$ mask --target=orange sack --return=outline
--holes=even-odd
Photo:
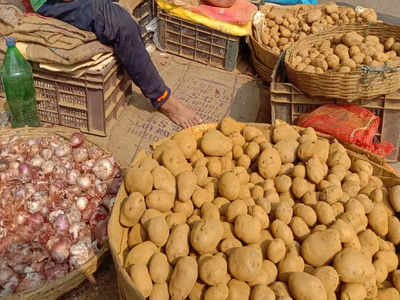
[[[311,127],[321,132],[329,134],[345,142],[351,143],[366,149],[379,155],[384,156],[388,155],[392,152],[394,147],[393,144],[387,142],[379,143],[374,143],[373,140],[378,130],[380,123],[380,119],[368,110],[360,106],[346,104],[340,105],[332,104],[328,104],[320,107],[309,113],[301,115],[296,123],[302,127]]]

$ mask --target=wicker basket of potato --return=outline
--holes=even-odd
[[[298,42],[287,51],[285,59],[287,73],[290,80],[301,90],[311,96],[343,99],[349,102],[361,99],[372,99],[381,95],[393,93],[400,88],[400,27],[381,23],[366,25],[346,25],[332,30],[308,37]]]
[[[394,248],[400,241],[400,223],[395,214],[400,208],[400,178],[384,167],[384,160],[351,144],[344,146],[328,136],[317,134],[312,128],[302,129],[277,121],[274,126],[245,124],[226,118],[219,124],[207,124],[185,130],[155,144],[152,154],[139,153],[128,170],[114,205],[108,228],[111,250],[116,269],[121,299],[188,299],[192,300],[245,299],[257,300],[264,299],[330,299],[364,299],[366,294],[372,299],[395,299],[399,296],[400,280]]]
[[[310,35],[327,30],[336,26],[347,24],[360,24],[377,21],[377,16],[374,10],[369,8],[359,9],[355,9],[348,7],[338,6],[334,3],[325,3],[327,4],[311,5],[279,6],[268,4],[261,7],[260,10],[265,17],[264,23],[258,35],[255,25],[253,28],[250,40],[255,55],[260,62],[271,69],[275,67],[281,53],[296,41]]]

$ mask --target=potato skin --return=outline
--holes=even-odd
[[[334,260],[333,265],[339,275],[341,281],[348,283],[364,283],[375,274],[375,270],[371,262],[359,251],[353,248],[346,248],[339,252],[336,256]]]
[[[172,228],[169,238],[165,247],[165,251],[167,256],[170,263],[174,264],[179,257],[186,256],[189,254],[189,235],[190,229],[187,224],[180,224]]]
[[[156,283],[161,283],[159,284],[166,282],[169,276],[170,272],[170,266],[166,255],[162,253],[155,253],[151,258],[149,264],[149,272],[152,280]]]
[[[272,148],[268,148],[264,150],[263,150],[259,156],[258,159],[258,170],[262,177],[266,179],[273,178],[278,174],[280,169],[281,163],[281,159],[279,153],[276,149]]]
[[[212,219],[201,219],[199,222],[195,222],[190,233],[190,243],[193,248],[200,254],[205,253],[209,253],[215,251],[217,246],[222,239],[224,231],[222,223],[218,220]]]
[[[235,248],[229,253],[228,260],[228,265],[230,273],[233,277],[239,280],[247,281],[251,281],[257,278],[257,276],[261,269],[262,265],[262,255],[260,250],[254,247],[248,246],[243,247]]]
[[[124,199],[121,205],[120,222],[123,225],[129,227],[133,226],[138,223],[140,219],[145,211],[146,207],[143,195],[138,192],[132,192],[128,197]]]
[[[288,283],[290,291],[295,298],[296,299],[308,299],[323,300],[327,300],[327,293],[320,279],[314,276],[304,272],[294,272],[289,275]]]
[[[200,142],[200,146],[202,151],[207,155],[212,156],[223,156],[227,153],[232,150],[233,144],[231,140],[219,131],[215,129],[211,129],[204,134]]]
[[[147,268],[145,264],[134,264],[129,267],[129,273],[132,280],[134,284],[139,291],[145,298],[149,297],[152,291],[153,285],[152,281]]]
[[[195,284],[198,276],[198,266],[195,258],[189,256],[185,256],[178,259],[174,269],[171,275],[171,278],[169,282],[169,292],[171,296],[171,299],[184,299],[189,295]]]

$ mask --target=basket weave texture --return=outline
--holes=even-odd
[[[104,259],[109,249],[108,245],[104,244],[100,251],[93,256],[83,265],[80,268],[68,273],[65,277],[55,280],[48,281],[44,284],[37,288],[1,298],[3,300],[35,300],[39,299],[48,300],[55,300],[61,296],[77,287],[87,279],[91,277],[93,273],[95,273]],[[70,139],[70,134],[67,133],[59,129],[49,128],[34,128],[24,127],[26,128],[10,129],[8,128],[0,129],[0,139],[2,139],[16,135],[23,137],[38,137],[59,135],[65,139]],[[94,144],[86,140],[85,143],[88,147]]]
[[[400,26],[378,23],[366,25],[365,24],[345,25],[314,35],[309,36],[296,43],[290,48],[287,51],[285,58],[286,71],[289,79],[293,83],[302,91],[312,97],[323,97],[341,99],[350,102],[360,99],[373,99],[382,95],[390,94],[400,89],[400,67],[400,59],[398,58],[388,62],[388,66],[393,68],[393,71],[367,73],[359,69],[348,73],[344,73],[329,71],[322,74],[310,73],[296,70],[291,66],[294,58],[300,49],[308,48],[320,41],[326,40],[337,35],[354,31],[363,36],[370,35],[374,35],[379,37],[383,41],[390,37],[394,37],[396,41],[400,41]]]
[[[129,275],[124,267],[124,257],[128,250],[128,236],[129,228],[121,226],[120,221],[119,223],[121,203],[128,195],[123,183],[116,198],[108,225],[108,232],[110,248],[117,276],[119,295],[121,300],[146,300],[139,292],[132,282]],[[347,149],[349,155],[352,160],[360,159],[370,162],[374,170],[374,175],[379,176],[387,186],[400,184],[400,178],[393,171],[386,167],[384,159],[356,146],[343,144]],[[200,139],[205,132],[209,129],[217,127],[217,123],[211,123],[193,127],[185,130],[190,131],[196,139]],[[138,163],[145,157],[145,151],[143,150],[137,154],[133,161],[132,166]],[[250,124],[264,130],[272,126],[268,124]],[[332,141],[335,139],[328,135],[318,133],[318,136]],[[161,144],[171,138],[169,137],[156,142],[153,147]],[[242,123],[243,128],[248,124]],[[296,127],[299,131],[302,128]]]

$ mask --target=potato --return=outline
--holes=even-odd
[[[389,195],[390,203],[395,211],[396,212],[400,212],[400,185],[395,185],[389,189]]]
[[[128,169],[125,179],[125,186],[128,193],[129,194],[133,193],[134,192],[138,192],[145,196],[149,194],[152,191],[153,187],[154,180],[152,175],[150,171],[137,167],[133,167]]]
[[[255,218],[259,221],[260,224],[262,229],[268,228],[269,224],[269,218],[267,213],[263,207],[259,205],[253,205],[248,208],[248,211],[249,215]]]
[[[272,138],[275,144],[276,144],[281,141],[286,140],[297,140],[300,136],[296,129],[285,122],[276,119],[274,128],[272,134]]]
[[[245,126],[242,131],[242,134],[246,141],[249,142],[256,138],[257,137],[263,135],[262,131],[259,129],[253,126],[248,126],[250,125],[246,126]]]
[[[241,127],[240,123],[233,119],[229,117],[225,117],[220,123],[219,128],[224,135],[229,136],[234,133],[240,133],[241,129]]]
[[[240,158],[244,153],[243,148],[239,145],[233,145],[233,149],[232,150],[233,154],[233,158],[236,160]]]
[[[400,294],[396,289],[391,287],[392,288],[379,289],[378,292],[377,299],[380,300],[396,300],[400,299]]]
[[[189,159],[194,152],[196,151],[197,147],[197,142],[196,140],[190,132],[186,131],[180,131],[182,132],[177,132],[173,137],[172,139],[178,146],[184,155],[186,159]]]
[[[174,269],[171,275],[171,278],[169,282],[169,290],[171,299],[184,299],[189,295],[195,284],[198,276],[198,266],[195,258],[189,256],[185,256],[178,259]]]
[[[156,283],[154,284],[150,295],[149,300],[168,300],[169,298],[168,284],[165,282],[163,283]]]
[[[291,191],[293,192],[294,196],[298,198],[302,198],[309,190],[309,184],[307,180],[301,177],[296,177],[293,179],[293,183],[291,187]]]
[[[327,203],[323,201],[319,201],[316,205],[315,207],[315,211],[317,215],[318,220],[321,224],[328,225],[334,222],[335,220],[335,214],[332,207]]]
[[[164,216],[158,216],[160,217],[155,217],[149,220],[146,225],[148,237],[153,243],[159,247],[161,247],[165,245],[168,239],[169,235],[169,227],[166,221]]]
[[[146,208],[144,198],[142,194],[138,192],[132,192],[129,196],[122,201],[121,206],[120,219],[120,223],[124,226],[131,227],[138,223],[144,212]]]
[[[294,166],[292,173],[292,176],[295,177],[305,178],[306,174],[306,170],[304,164],[302,164],[298,163],[298,164]]]
[[[185,214],[181,212],[182,213],[172,213],[166,216],[166,221],[170,229],[175,225],[182,224],[184,224],[186,221],[186,216]]]
[[[210,157],[209,156],[207,165],[208,171],[209,176],[217,178],[221,175],[222,171],[222,166],[221,161],[219,157]]]
[[[221,196],[227,199],[232,201],[237,199],[239,195],[240,189],[240,181],[238,177],[236,176],[234,172],[225,172],[221,177],[218,182],[218,191]]]
[[[336,290],[339,284],[339,277],[335,269],[331,266],[322,266],[313,270],[312,275],[320,279],[327,293],[334,293]]]
[[[380,250],[382,251],[378,251],[375,255],[375,258],[378,260],[382,260],[385,262],[387,269],[388,272],[391,272],[397,269],[398,265],[398,258],[395,252],[390,250]]]
[[[326,61],[328,65],[329,68],[333,70],[337,70],[340,66],[340,60],[338,56],[334,54],[332,54],[327,56]]]
[[[346,45],[342,44],[340,44],[335,47],[334,52],[340,59],[341,60],[351,57],[349,55],[349,49]]]
[[[162,166],[157,166],[157,167],[153,169],[151,175],[152,173],[154,184],[154,188],[158,190],[162,190],[171,193],[175,198],[176,190],[176,179],[168,169]]]
[[[278,265],[279,275],[278,277],[280,281],[287,282],[290,274],[296,272],[303,272],[304,270],[304,261],[302,257],[297,255],[297,253],[289,252],[284,259],[280,261]]]
[[[219,300],[223,300],[227,299],[229,294],[229,290],[226,284],[225,283],[221,283],[210,287],[205,291],[203,299],[206,300],[214,300],[212,299]]]
[[[383,204],[379,203],[376,203],[373,210],[368,215],[369,226],[374,230],[376,234],[383,237],[384,236],[388,233],[389,226],[388,221],[388,215],[386,210]]]
[[[191,164],[194,165],[199,161],[204,158],[204,154],[200,151],[202,150],[197,149],[191,156],[189,159]]]
[[[152,281],[147,268],[145,264],[135,263],[129,267],[129,274],[131,279],[135,286],[138,290],[145,298],[149,297],[152,291],[153,285]]]
[[[355,32],[348,32],[350,33],[346,33],[342,36],[342,40],[343,44],[349,47],[351,47],[355,45],[359,45],[363,42],[364,38],[362,36]]]
[[[382,259],[376,259],[373,263],[376,273],[376,282],[379,284],[383,283],[386,279],[388,275],[388,272],[386,264],[384,260]]]
[[[281,140],[274,145],[274,147],[279,153],[281,160],[282,163],[291,163],[295,161],[296,157],[297,149],[299,145],[299,143],[294,139],[291,139],[287,140]]]
[[[207,202],[211,202],[213,200],[213,196],[209,191],[209,190],[201,188],[199,188],[195,190],[192,196],[192,200],[194,205],[198,208],[201,208],[202,205]],[[188,201],[188,203],[191,203],[191,201]]]
[[[341,289],[341,299],[353,299],[355,300],[360,299],[364,299],[367,297],[367,293],[366,289],[362,284],[358,283],[344,283]]]
[[[322,15],[322,11],[319,9],[313,9],[309,11],[306,16],[307,23],[310,24],[321,19]]]
[[[308,299],[323,300],[327,300],[327,293],[320,279],[314,276],[304,272],[294,272],[289,275],[288,283],[289,289],[292,295],[297,299]]]
[[[264,197],[264,190],[262,186],[260,185],[256,185],[252,188],[250,197],[252,197],[254,199],[260,199]],[[247,185],[246,184],[246,189],[249,190],[249,186]],[[238,198],[244,198],[242,197],[238,196],[240,197]],[[244,187],[243,185],[242,188]]]
[[[391,216],[389,217],[388,226],[388,237],[390,240],[394,245],[398,245],[400,242],[400,222],[397,217]]]
[[[192,196],[196,186],[197,182],[197,178],[195,174],[191,171],[186,171],[181,173],[177,176],[177,180],[178,198],[179,200],[185,202],[185,201],[189,201]]]
[[[151,258],[149,264],[149,273],[152,280],[156,283],[162,283],[166,282],[169,276],[171,270],[166,255],[162,253],[155,253]]]
[[[126,268],[133,264],[142,264],[147,265],[150,259],[153,255],[154,253],[158,252],[158,249],[155,244],[150,241],[147,241],[137,245],[129,251],[125,259],[125,260],[124,264]]]
[[[262,284],[263,285],[268,285],[275,281],[277,277],[278,272],[277,268],[274,263],[268,260],[264,260],[260,271],[255,280],[249,282],[249,285],[252,287]]]
[[[281,175],[277,177],[275,177],[274,181],[276,189],[279,193],[282,193],[289,192],[292,184],[292,180],[289,176],[285,175]]]
[[[322,163],[324,163],[328,160],[329,152],[329,142],[326,140],[322,140],[312,141],[308,140],[300,145],[297,152],[298,158],[300,158],[303,162],[307,162],[308,160],[314,156],[318,157]]]
[[[261,225],[260,221],[256,218],[249,215],[240,215],[235,219],[234,228],[234,232],[237,237],[245,243],[248,244],[257,242],[260,238],[261,230]]]
[[[246,146],[245,152],[250,159],[253,160],[257,157],[260,152],[260,148],[259,144],[253,141]]]
[[[358,234],[359,241],[362,248],[362,252],[370,257],[372,257],[379,249],[379,243],[378,238],[375,233],[372,230],[368,229]]]
[[[137,224],[130,228],[128,235],[128,245],[130,248],[145,241],[147,238],[147,234],[142,224],[138,223]]]
[[[163,216],[163,214],[159,211],[155,209],[150,208],[150,209],[145,210],[145,211],[140,221],[143,226],[146,227],[149,220],[155,217]]]
[[[282,202],[277,204],[275,209],[274,212],[275,218],[282,221],[286,224],[289,224],[291,219],[293,215],[293,208],[286,203]]]
[[[265,178],[266,179],[270,178],[274,178],[278,173],[280,169],[281,163],[281,161],[279,153],[276,149],[272,148],[268,148],[264,150],[263,150],[258,159],[258,170],[261,176]]]
[[[163,165],[164,166],[175,176],[176,176],[185,171],[190,170],[191,170],[191,165],[187,162],[183,153],[179,148],[176,149],[172,148],[168,148],[163,151],[163,152],[161,156],[161,161]],[[143,177],[144,177],[143,172],[142,174],[138,174],[138,176]]]
[[[235,218],[240,215],[247,214],[247,210],[248,211],[246,203],[242,200],[236,200],[234,201],[228,205],[226,212],[226,215],[227,221],[231,222],[234,221]]]
[[[268,286],[264,285],[257,285],[252,289],[251,293],[250,300],[276,300],[276,298],[274,292]]]
[[[246,281],[251,281],[257,278],[257,276],[260,271],[262,267],[262,255],[260,250],[254,247],[250,246],[243,247],[237,248],[232,249],[229,253],[228,260],[229,271],[232,276],[236,279]]]
[[[236,300],[249,299],[250,295],[250,287],[244,282],[239,280],[233,279],[229,281],[228,286],[229,289],[228,300]]]
[[[161,212],[165,212],[170,211],[174,204],[174,195],[169,192],[162,190],[153,190],[146,198],[146,205],[148,209],[152,208],[157,210]]]
[[[329,229],[322,231],[317,231],[310,234],[303,242],[301,248],[301,252],[303,257],[307,263],[313,266],[318,267],[322,266],[330,262],[335,256],[342,248],[339,233],[334,230]]]
[[[361,252],[353,248],[345,248],[337,254],[334,260],[333,265],[339,275],[340,281],[347,283],[363,283],[375,275],[375,270],[370,260],[365,257]]]
[[[287,245],[291,244],[293,241],[293,234],[288,225],[286,224],[282,221],[278,219],[277,219],[272,222],[271,227],[271,232],[274,237],[282,239],[285,243]]]
[[[295,237],[299,240],[303,240],[310,232],[310,230],[305,222],[302,218],[298,217],[293,217],[290,223],[290,227]]]
[[[237,239],[233,237],[229,238],[226,238],[220,242],[219,247],[220,251],[224,253],[226,253],[231,249],[238,247],[242,247],[243,246],[240,240]]]
[[[177,259],[180,257],[183,257],[189,255],[189,235],[190,229],[187,224],[179,224],[172,228],[169,238],[165,247],[165,252],[167,256],[168,260],[171,264],[175,264]]]
[[[224,232],[222,223],[218,220],[212,219],[202,219],[201,221],[195,222],[190,233],[190,244],[199,254],[208,253],[215,251],[217,246],[221,240]]]
[[[302,202],[307,205],[313,205],[317,204],[317,195],[315,191],[307,191],[302,198]]]
[[[314,210],[309,206],[299,203],[294,207],[294,215],[299,217],[303,219],[303,220],[307,225],[311,227],[314,226],[317,220],[317,216]]]
[[[339,186],[335,185],[330,185],[322,190],[320,193],[320,199],[321,201],[325,201],[329,204],[332,204],[338,201],[342,198],[343,194],[340,184]]]
[[[266,253],[266,257],[271,261],[276,264],[284,258],[286,254],[286,248],[285,243],[282,239],[278,238],[276,238],[269,243]]]
[[[199,261],[199,276],[203,282],[209,285],[216,285],[224,282],[225,278],[227,274],[227,262],[223,257],[219,256],[209,256]]]
[[[215,129],[211,129],[204,134],[200,141],[200,145],[201,149],[206,155],[213,156],[223,156],[230,151],[232,151],[233,144],[231,140],[219,131]]]

